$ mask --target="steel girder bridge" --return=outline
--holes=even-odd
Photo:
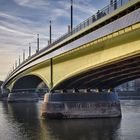
[[[126,82],[140,77],[140,0],[120,0],[115,3],[106,7],[95,14],[77,26],[71,31],[67,33],[43,49],[38,52],[22,63],[13,71],[9,74],[2,86],[9,89],[11,93],[14,90],[21,89],[36,88],[42,81],[46,84],[50,92],[53,93],[57,91],[61,91],[66,92],[73,89],[77,92],[81,89],[87,89],[85,90],[95,89],[101,92],[103,89],[110,90],[119,85]]]

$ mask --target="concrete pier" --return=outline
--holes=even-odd
[[[116,94],[112,92],[108,93],[103,92],[99,93],[50,93],[52,94],[47,93],[44,98],[44,103],[43,101],[41,112],[42,110],[42,116],[46,118],[54,118],[58,119],[69,118],[89,118],[108,117],[121,117],[121,110],[120,103]]]
[[[3,89],[1,86],[0,91],[0,101],[7,101],[8,93],[9,95],[9,90],[7,89]]]
[[[18,93],[9,93],[7,100],[9,102],[35,102],[39,100],[38,95],[36,93],[32,93],[24,92],[22,93],[18,92],[20,93],[16,92]]]

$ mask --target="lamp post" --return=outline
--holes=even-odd
[[[52,36],[52,30],[51,23],[51,19],[50,22],[50,39],[49,43],[51,44],[52,42],[52,38],[51,40]]]
[[[14,64],[13,67],[13,72],[15,68],[14,69]]]
[[[23,49],[23,61],[25,61],[25,49]]]
[[[50,77],[51,83],[50,84],[52,85],[50,85],[52,89],[53,85],[53,59],[51,57],[50,62],[50,71],[51,73]],[[48,42],[50,45],[52,42],[52,33],[51,20],[50,21],[50,40]]]
[[[31,43],[29,43],[29,57],[31,57]]]
[[[17,68],[17,59],[15,62],[15,68]]]
[[[39,34],[37,34],[37,51],[35,52],[39,52]]]
[[[50,41],[48,39],[48,45],[50,45]]]
[[[21,62],[20,61],[20,54],[19,57],[19,66]]]
[[[73,0],[71,0],[71,32],[73,28]]]

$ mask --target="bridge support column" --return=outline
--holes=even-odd
[[[14,93],[9,93],[7,100],[9,102],[35,102],[39,100],[38,95],[36,93],[22,92],[12,92]]]
[[[2,87],[1,86],[0,93],[0,100],[7,100],[8,95],[10,91],[8,90],[10,89],[5,89]]]
[[[44,98],[44,102],[43,102],[41,110],[42,114],[43,117],[50,118],[62,119],[63,118],[88,118],[107,117],[121,117],[121,111],[119,99],[118,100],[117,94],[116,94],[112,92],[109,95],[108,92],[102,92],[99,94],[95,92],[96,93],[92,93],[90,92],[88,93],[47,93]]]

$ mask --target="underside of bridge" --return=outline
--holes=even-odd
[[[46,88],[47,86],[46,85],[40,77],[33,75],[29,75],[22,77],[17,80],[14,84],[12,89],[12,93],[13,91],[17,91],[32,90],[36,90],[38,88]]]
[[[73,67],[77,67],[77,69],[81,69],[79,70],[81,71],[74,74],[63,80],[54,87],[54,91],[56,89],[112,89],[119,85],[123,84],[124,83],[135,79],[140,78],[140,58],[139,45],[140,37],[139,39],[140,32],[139,28],[133,32],[126,32],[128,33],[123,35],[125,36],[117,36],[121,38],[114,37],[102,44],[101,43],[102,53],[99,49],[96,56],[85,57],[79,61],[78,61],[77,65],[72,64],[74,66],[68,69],[73,69]],[[90,63],[93,65],[88,69],[84,69],[84,65],[88,67],[88,63]],[[97,62],[102,65],[96,66]],[[94,52],[91,48],[90,53]],[[111,41],[113,42],[112,44],[116,44],[111,46]],[[114,48],[111,50],[110,52],[110,48]],[[84,54],[86,56],[86,50]],[[81,64],[85,61],[85,63]],[[107,60],[107,63],[103,63],[106,62]],[[98,59],[95,58],[97,57]],[[83,72],[82,70],[83,67]]]
[[[119,85],[124,83],[135,79],[140,78],[140,55],[137,55],[130,58],[122,60],[116,63],[106,65],[99,68],[89,70],[85,72],[81,73],[66,80],[61,83],[57,86],[56,85],[55,89],[93,89],[111,89]]]

